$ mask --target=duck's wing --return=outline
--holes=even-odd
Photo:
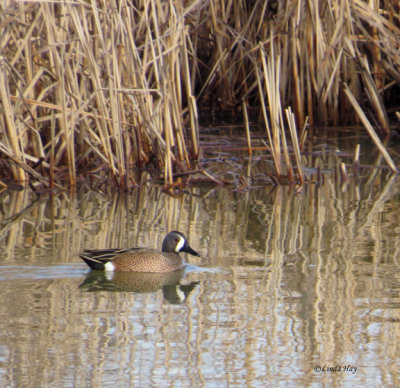
[[[140,250],[142,248],[128,248],[124,249],[116,248],[109,248],[107,249],[87,249],[83,251],[80,255],[81,257],[83,256],[88,257],[102,261],[106,262],[123,253],[127,253],[127,252]]]
[[[125,249],[113,248],[107,249],[86,249],[79,255],[81,259],[85,261],[85,262],[91,269],[98,270],[104,270],[104,267],[107,262],[112,261],[116,257],[121,254],[129,252],[134,252],[140,250],[140,248],[129,248]]]

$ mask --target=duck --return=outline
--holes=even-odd
[[[164,238],[161,251],[150,248],[135,248],[121,249],[117,248],[105,249],[85,249],[79,256],[92,270],[96,270],[118,272],[134,272],[163,273],[176,271],[185,267],[185,261],[178,253],[185,252],[195,256],[200,256],[200,254],[190,247],[184,234],[178,231],[171,231]]]

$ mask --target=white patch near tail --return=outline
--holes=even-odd
[[[109,261],[110,262],[107,262],[104,266],[104,270],[107,271],[115,271],[115,267],[113,263]]]
[[[185,239],[181,236],[179,235],[180,240],[178,242],[176,246],[175,251],[176,252],[178,253],[183,247],[185,243]]]

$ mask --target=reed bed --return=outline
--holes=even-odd
[[[398,110],[393,96],[397,96],[400,83],[399,3],[353,0],[272,1],[256,0],[248,2],[162,0],[61,1],[4,1],[0,7],[0,129],[0,179],[39,183],[47,188],[74,186],[82,179],[111,180],[123,190],[141,184],[140,170],[146,168],[153,178],[161,179],[167,188],[179,182],[180,176],[194,172],[201,153],[199,118],[199,106],[233,112],[244,119],[249,155],[252,147],[249,121],[256,117],[265,128],[268,148],[274,159],[277,181],[283,177],[291,182],[304,182],[301,148],[304,144],[306,124],[335,126],[367,122],[360,112],[374,124],[379,135],[390,134],[390,112]],[[215,183],[221,182],[206,171],[201,171],[205,179]]]

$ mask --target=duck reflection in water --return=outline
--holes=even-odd
[[[184,275],[185,269],[166,273],[150,273],[128,272],[116,272],[90,271],[85,279],[79,287],[89,292],[103,291],[122,292],[149,293],[162,289],[164,299],[169,303],[174,304],[180,304],[185,303],[189,295],[200,282],[192,282],[188,284],[179,284]]]

